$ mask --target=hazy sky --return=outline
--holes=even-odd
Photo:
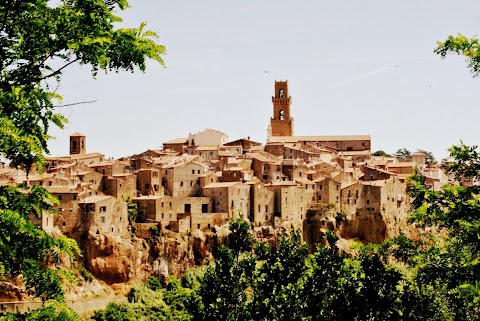
[[[99,151],[115,158],[162,146],[162,142],[210,128],[226,132],[231,140],[249,136],[254,140],[265,143],[267,127],[273,110],[271,100],[275,80],[288,80],[296,135],[334,135],[371,134],[373,150],[382,149],[391,153],[404,146],[410,150],[423,149],[432,151],[438,159],[447,155],[446,148],[462,140],[468,144],[478,144],[480,111],[479,100],[480,79],[472,78],[462,57],[452,56],[444,60],[433,53],[437,41],[459,32],[472,37],[480,32],[480,1],[405,0],[401,1],[325,1],[247,0],[239,1],[217,0],[188,1],[130,0],[131,8],[120,13],[126,26],[137,26],[145,20],[148,28],[157,31],[169,53],[164,57],[167,69],[151,62],[146,72],[100,75],[93,80],[87,68],[73,67],[65,72],[60,90],[66,104],[94,99],[98,102],[62,109],[70,122],[63,131],[53,129],[52,134],[58,138],[50,143],[51,155],[68,154],[68,136],[77,130],[87,135],[87,152]]]

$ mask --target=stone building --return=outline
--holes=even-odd
[[[197,196],[201,193],[199,177],[207,173],[208,171],[208,166],[200,162],[192,161],[180,161],[180,162],[163,166],[162,171],[162,186],[164,186],[167,194],[174,197]]]
[[[164,191],[163,191],[161,175],[161,170],[156,168],[151,168],[149,169],[141,169],[136,171],[137,179],[137,189],[141,195],[163,195]]]
[[[128,237],[128,218],[127,205],[126,203],[111,196],[107,196],[94,195],[85,198],[78,202],[80,209],[80,220],[81,230],[85,231],[89,231],[95,234],[99,232],[113,236]]]
[[[250,216],[250,186],[239,182],[222,182],[218,183],[213,183],[203,186],[203,196],[211,198],[213,203],[213,212],[222,213],[228,213],[228,218],[232,219],[240,215],[247,221]]]
[[[258,181],[252,182],[246,183],[251,186],[251,207],[249,220],[253,223],[254,226],[272,225],[274,217],[275,205],[274,199],[275,195],[273,191],[266,188],[264,183]]]
[[[203,131],[199,132],[195,134],[189,134],[188,141],[189,146],[222,146],[228,142],[228,135],[222,132],[208,128]]]
[[[277,225],[283,222],[290,222],[293,226],[298,228],[302,226],[302,221],[305,217],[307,208],[307,202],[304,187],[299,187],[293,182],[276,182],[278,183],[273,183],[267,186],[268,189],[274,192],[275,207],[274,212],[275,219],[278,220],[273,224]]]

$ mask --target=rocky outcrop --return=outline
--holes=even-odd
[[[128,283],[136,273],[135,264],[136,251],[134,246],[129,239],[125,240],[120,238],[113,238],[105,234],[89,232],[82,246],[85,267],[96,277],[108,284],[119,283]]]

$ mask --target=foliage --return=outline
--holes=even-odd
[[[372,156],[380,156],[391,157],[391,155],[382,150],[378,150],[379,151],[375,151],[373,154],[372,152]]]
[[[0,316],[0,321],[55,321],[80,321],[80,317],[70,308],[63,303],[56,301],[46,301],[43,306],[37,309],[30,313],[8,313],[4,316]]]
[[[12,165],[24,165],[28,174],[35,163],[42,173],[45,161],[44,153],[48,153],[47,145],[49,128],[53,125],[62,128],[68,119],[56,112],[54,103],[61,102],[61,97],[57,92],[63,71],[72,64],[89,65],[94,76],[99,71],[145,71],[147,59],[152,59],[163,65],[162,55],[166,49],[157,43],[158,36],[153,32],[145,30],[144,22],[137,28],[116,28],[115,24],[122,20],[114,14],[113,8],[125,9],[128,5],[127,0],[34,0],[4,0],[0,5],[0,155],[10,160]],[[20,185],[16,187],[0,187],[0,276],[24,276],[29,292],[44,299],[63,300],[61,274],[57,266],[59,252],[65,252],[72,257],[80,253],[75,241],[63,237],[56,240],[30,222],[32,218],[39,219],[43,213],[54,213],[54,205],[59,202],[43,188],[36,186],[30,187]]]
[[[335,215],[335,220],[337,224],[339,224],[343,222],[345,218],[345,214],[341,212],[337,212],[336,217]]]
[[[400,148],[395,152],[393,156],[398,159],[405,160],[403,161],[410,160],[411,156],[411,152],[405,148]]]
[[[250,230],[249,223],[245,221],[240,216],[234,219],[229,222],[229,229],[231,232],[228,237],[229,244],[229,248],[233,250],[238,258],[239,253],[243,252],[248,251],[252,248],[252,236]]]
[[[186,321],[191,320],[191,316],[187,311],[187,307],[192,309],[191,305],[193,291],[187,288],[183,288],[178,280],[174,278],[169,278],[169,287],[155,290],[150,289],[144,286],[132,288],[128,296],[128,302],[119,304],[115,303],[110,303],[105,310],[96,311],[92,319],[98,321],[115,321],[119,320],[127,321],[150,320],[171,320]]]
[[[437,162],[432,152],[427,151],[422,149],[419,149],[415,152],[425,154],[425,156],[426,164],[430,166],[431,165],[436,164]]]
[[[159,278],[154,276],[150,276],[147,280],[145,284],[146,287],[151,290],[156,291],[157,291],[162,288],[162,284]]]
[[[480,303],[472,296],[465,295],[465,289],[473,289],[479,280],[480,270],[478,258],[480,254],[480,219],[478,215],[480,207],[480,190],[478,186],[445,185],[439,192],[433,191],[425,185],[426,179],[417,170],[409,181],[409,194],[414,197],[412,204],[413,212],[410,218],[419,225],[432,228],[442,233],[429,235],[431,245],[422,250],[415,258],[417,270],[416,278],[421,288],[433,289],[442,295],[446,305],[454,311],[453,315],[456,319],[469,320],[477,320],[480,309]],[[462,143],[457,146],[453,146],[449,149],[451,162],[446,170],[460,181],[464,178],[480,179],[479,169],[480,159],[476,146],[470,147]]]
[[[464,56],[466,60],[471,73],[476,77],[480,75],[480,54],[479,56],[480,45],[478,40],[476,37],[468,38],[458,32],[456,37],[451,35],[443,42],[437,41],[438,47],[435,48],[434,52],[444,58],[451,53],[460,55]]]
[[[0,154],[11,160],[13,165],[24,164],[29,170],[33,163],[37,163],[39,169],[43,168],[44,159],[43,152],[48,153],[47,144],[49,126],[55,125],[61,128],[67,121],[65,117],[55,111],[54,102],[62,99],[56,92],[63,70],[73,64],[90,65],[94,76],[99,70],[112,71],[128,70],[133,72],[136,67],[144,72],[148,57],[163,65],[162,55],[165,51],[164,47],[156,43],[158,37],[154,32],[146,31],[144,22],[137,28],[115,28],[115,24],[122,20],[113,13],[112,5],[124,10],[129,4],[124,0],[110,0],[110,7],[104,0],[63,0],[59,1],[39,0],[5,0],[0,6],[0,93],[0,132],[3,138],[0,142]]]
[[[137,221],[138,213],[138,211],[137,204],[133,202],[132,198],[133,197],[129,196],[125,198],[124,199],[127,204],[127,207],[129,223],[133,223]]]
[[[63,301],[63,295],[61,278],[56,267],[60,252],[65,252],[73,258],[81,252],[75,241],[65,237],[55,239],[37,227],[31,222],[31,218],[40,219],[43,212],[54,211],[53,205],[59,202],[44,189],[37,186],[29,187],[25,185],[18,186],[0,186],[0,260],[2,267],[3,275],[16,276],[23,275],[29,292],[44,299],[54,299]]]

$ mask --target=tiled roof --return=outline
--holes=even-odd
[[[313,141],[311,142],[320,141],[341,141],[364,140],[371,140],[370,135],[351,135],[349,136],[274,136],[270,138],[269,142],[281,142],[285,143],[290,142],[306,142]]]

